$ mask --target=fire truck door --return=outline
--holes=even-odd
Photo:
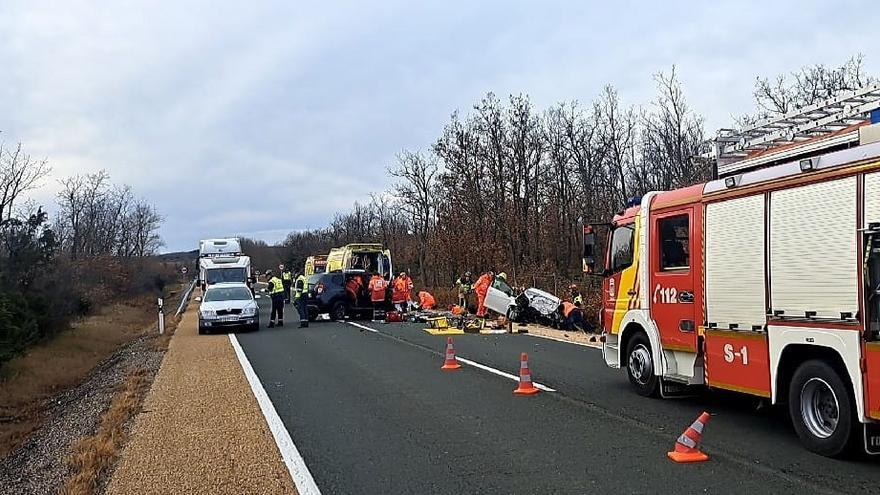
[[[695,239],[699,232],[694,220],[694,207],[688,207],[679,210],[653,215],[652,238],[650,245],[651,273],[650,295],[653,318],[659,329],[663,349],[696,352],[697,342],[696,325],[699,301],[696,300],[698,259]]]

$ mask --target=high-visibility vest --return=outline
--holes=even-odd
[[[581,294],[579,293],[578,295],[574,297],[573,303],[577,305],[577,304],[581,304],[579,305],[583,306],[583,298]]]
[[[420,305],[423,309],[433,309],[436,305],[436,301],[434,297],[430,293],[426,291],[422,291],[418,293]]]
[[[386,282],[381,276],[376,276],[369,281],[368,288],[371,293],[371,300],[375,302],[385,301],[386,287]]]
[[[563,308],[563,315],[567,318],[570,314],[576,307],[573,303],[566,301],[565,300],[562,304]]]
[[[280,294],[284,292],[284,288],[281,279],[274,276],[269,279],[268,283],[270,287],[270,295]]]
[[[292,278],[292,273],[288,271],[284,271],[283,273],[282,271],[282,280],[285,281],[291,281],[293,277]]]
[[[307,281],[305,275],[301,275],[296,279],[295,290],[295,299],[299,299],[303,293],[307,291]]]

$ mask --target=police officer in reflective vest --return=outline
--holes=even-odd
[[[284,302],[288,305],[291,301],[291,289],[293,282],[293,275],[290,269],[285,267],[281,265],[282,269],[281,274],[281,278],[284,290]]]
[[[300,321],[299,328],[307,328],[309,323],[308,314],[308,310],[306,304],[308,286],[307,288],[307,279],[303,274],[299,274],[296,280],[294,288],[295,292],[294,300],[299,316]]]
[[[273,275],[271,270],[266,270],[266,276],[268,279],[268,290],[271,300],[271,307],[270,320],[267,327],[272,328],[276,326],[276,316],[277,318],[277,326],[283,327],[284,293],[284,287],[281,279]]]

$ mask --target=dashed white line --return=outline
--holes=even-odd
[[[456,356],[457,361],[489,372],[512,380],[518,382],[520,378],[515,375],[493,368],[471,360],[461,357]],[[556,390],[539,383],[533,381],[533,385],[537,388],[549,392],[556,392]]]
[[[260,407],[282,457],[283,461],[289,472],[299,495],[320,495],[320,491],[317,486],[301,455],[292,440],[288,431],[284,425],[261,383],[234,334],[230,333],[229,338],[244,372],[253,393]]]
[[[467,365],[510,379],[516,382],[519,382],[519,377],[517,376],[465,358],[456,355],[456,360]],[[354,322],[347,322],[347,323],[356,327],[376,333],[382,333],[377,330]],[[549,392],[556,392],[556,390],[545,385],[533,381],[533,385],[537,388]]]
[[[375,333],[379,333],[379,331],[370,327],[360,324],[353,322],[346,322],[349,324],[362,329],[365,330]]]

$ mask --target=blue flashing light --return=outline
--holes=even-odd
[[[626,205],[627,208],[631,207],[638,206],[641,204],[642,197],[640,196],[630,198],[627,202]]]
[[[872,111],[871,112],[871,123],[874,124],[880,123],[880,109],[876,109]]]

